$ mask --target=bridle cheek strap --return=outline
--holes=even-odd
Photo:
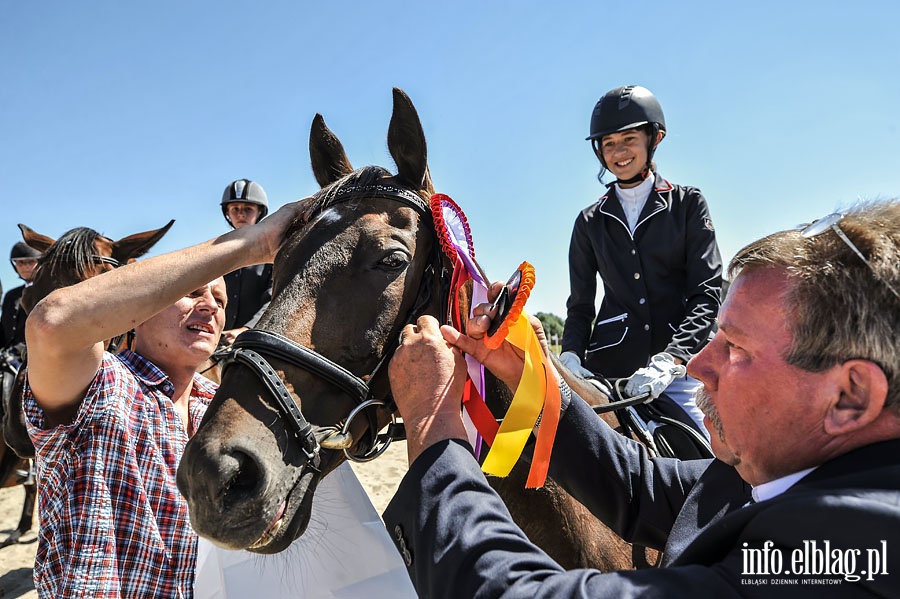
[[[282,381],[263,357],[253,350],[244,348],[234,348],[227,355],[222,364],[222,371],[223,375],[228,366],[235,363],[241,363],[248,367],[261,381],[278,404],[281,413],[285,416],[311,467],[318,468],[320,462],[319,449],[319,444],[315,437],[312,427],[306,419]]]

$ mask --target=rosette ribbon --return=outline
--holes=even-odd
[[[504,340],[523,351],[525,366],[512,401],[500,425],[483,401],[485,393],[483,366],[470,356],[466,355],[468,378],[463,398],[464,417],[467,427],[475,428],[473,445],[480,456],[481,438],[491,447],[482,464],[483,472],[499,476],[507,476],[519,458],[535,426],[540,423],[532,462],[525,488],[542,487],[545,481],[559,419],[560,401],[558,382],[545,364],[538,340],[523,309],[535,281],[534,268],[524,261],[503,291],[508,295],[506,305],[499,310],[495,320],[499,319],[483,342],[490,348],[497,349]],[[460,292],[466,283],[472,281],[472,300],[468,312],[471,318],[473,306],[487,302],[489,284],[476,261],[470,228],[461,208],[449,197],[443,194],[435,194],[431,199],[431,208],[437,234],[443,251],[453,263],[447,314],[447,321],[460,331],[464,330],[459,307]]]

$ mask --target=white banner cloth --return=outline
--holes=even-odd
[[[309,599],[416,598],[415,592],[404,565],[378,514],[349,465],[345,463],[322,480],[314,496],[310,524],[305,534],[284,551],[274,555],[262,555],[249,552],[224,550],[201,538],[199,544],[195,592],[195,599],[276,599],[299,598]]]

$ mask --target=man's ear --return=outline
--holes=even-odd
[[[863,428],[876,420],[883,410],[888,390],[887,378],[880,366],[868,360],[854,359],[843,363],[840,367],[839,396],[836,401],[829,409],[825,419],[825,431],[832,435],[841,435],[851,433]]]

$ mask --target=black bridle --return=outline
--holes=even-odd
[[[370,461],[384,452],[392,440],[404,438],[403,426],[394,419],[395,406],[391,397],[374,398],[373,385],[377,377],[386,376],[386,367],[398,345],[389,341],[374,370],[366,376],[360,377],[322,355],[281,335],[263,330],[248,330],[239,335],[222,361],[222,377],[231,365],[240,364],[246,367],[262,382],[270,397],[274,399],[281,415],[287,423],[313,468],[319,465],[319,450],[325,443],[333,447],[342,440],[344,453],[349,460],[360,462]],[[305,417],[281,378],[268,361],[274,358],[312,373],[338,389],[353,400],[356,405],[344,420],[341,427],[317,427],[326,434],[318,436]],[[428,203],[417,194],[404,188],[379,183],[367,185],[347,185],[329,197],[318,211],[322,211],[338,203],[361,197],[391,199],[416,210],[427,222],[431,222],[431,211]],[[431,301],[435,274],[447,278],[442,266],[439,246],[436,242],[432,249],[432,256],[423,276],[416,300],[402,326],[415,321]],[[369,441],[360,453],[351,453],[350,423],[361,414],[365,414],[368,422]],[[378,435],[377,408],[383,409],[391,415],[391,423],[384,433]]]

